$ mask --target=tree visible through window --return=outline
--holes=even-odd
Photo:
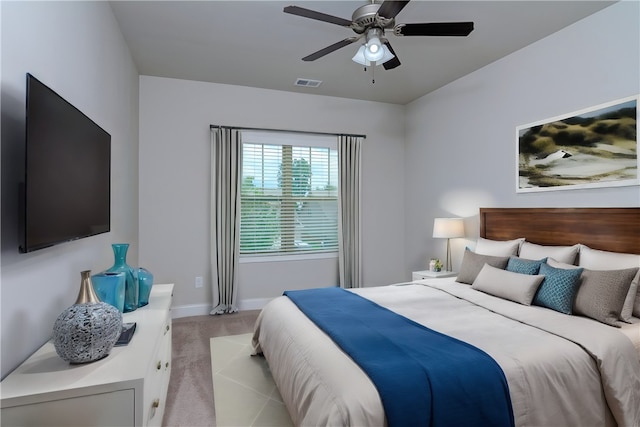
[[[291,135],[282,136],[283,144],[273,143],[274,135],[270,134],[269,143],[256,143],[262,139],[255,136],[247,139],[243,133],[243,143],[240,238],[240,255],[308,253],[317,252],[337,252],[338,245],[337,232],[338,205],[337,198],[337,152],[333,138],[331,147],[326,143],[316,146],[306,138],[296,136],[300,141],[291,141]]]

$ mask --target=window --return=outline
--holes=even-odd
[[[293,133],[243,131],[242,136],[243,145],[240,220],[240,256],[293,254],[327,252],[338,252],[337,228],[338,224],[338,177],[337,142],[335,137]]]

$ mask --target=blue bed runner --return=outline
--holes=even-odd
[[[370,378],[377,388],[383,404],[389,427],[429,426],[434,427],[450,426],[455,427],[467,426],[514,427],[514,419],[508,387],[503,371],[491,357],[478,348],[423,326],[358,295],[340,288],[321,288],[299,291],[285,291],[285,295],[356,362]]]

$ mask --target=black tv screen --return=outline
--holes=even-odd
[[[21,207],[21,235],[20,252],[28,252],[58,244],[110,231],[110,148],[111,136],[88,117],[48,87],[31,75],[27,73],[26,126],[26,155],[24,184]]]

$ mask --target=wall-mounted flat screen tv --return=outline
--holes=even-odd
[[[110,152],[111,136],[93,121],[47,86],[31,75],[27,73],[26,92],[26,147],[24,184],[21,192],[20,235],[20,252],[29,252],[61,243],[104,233],[110,231]]]

